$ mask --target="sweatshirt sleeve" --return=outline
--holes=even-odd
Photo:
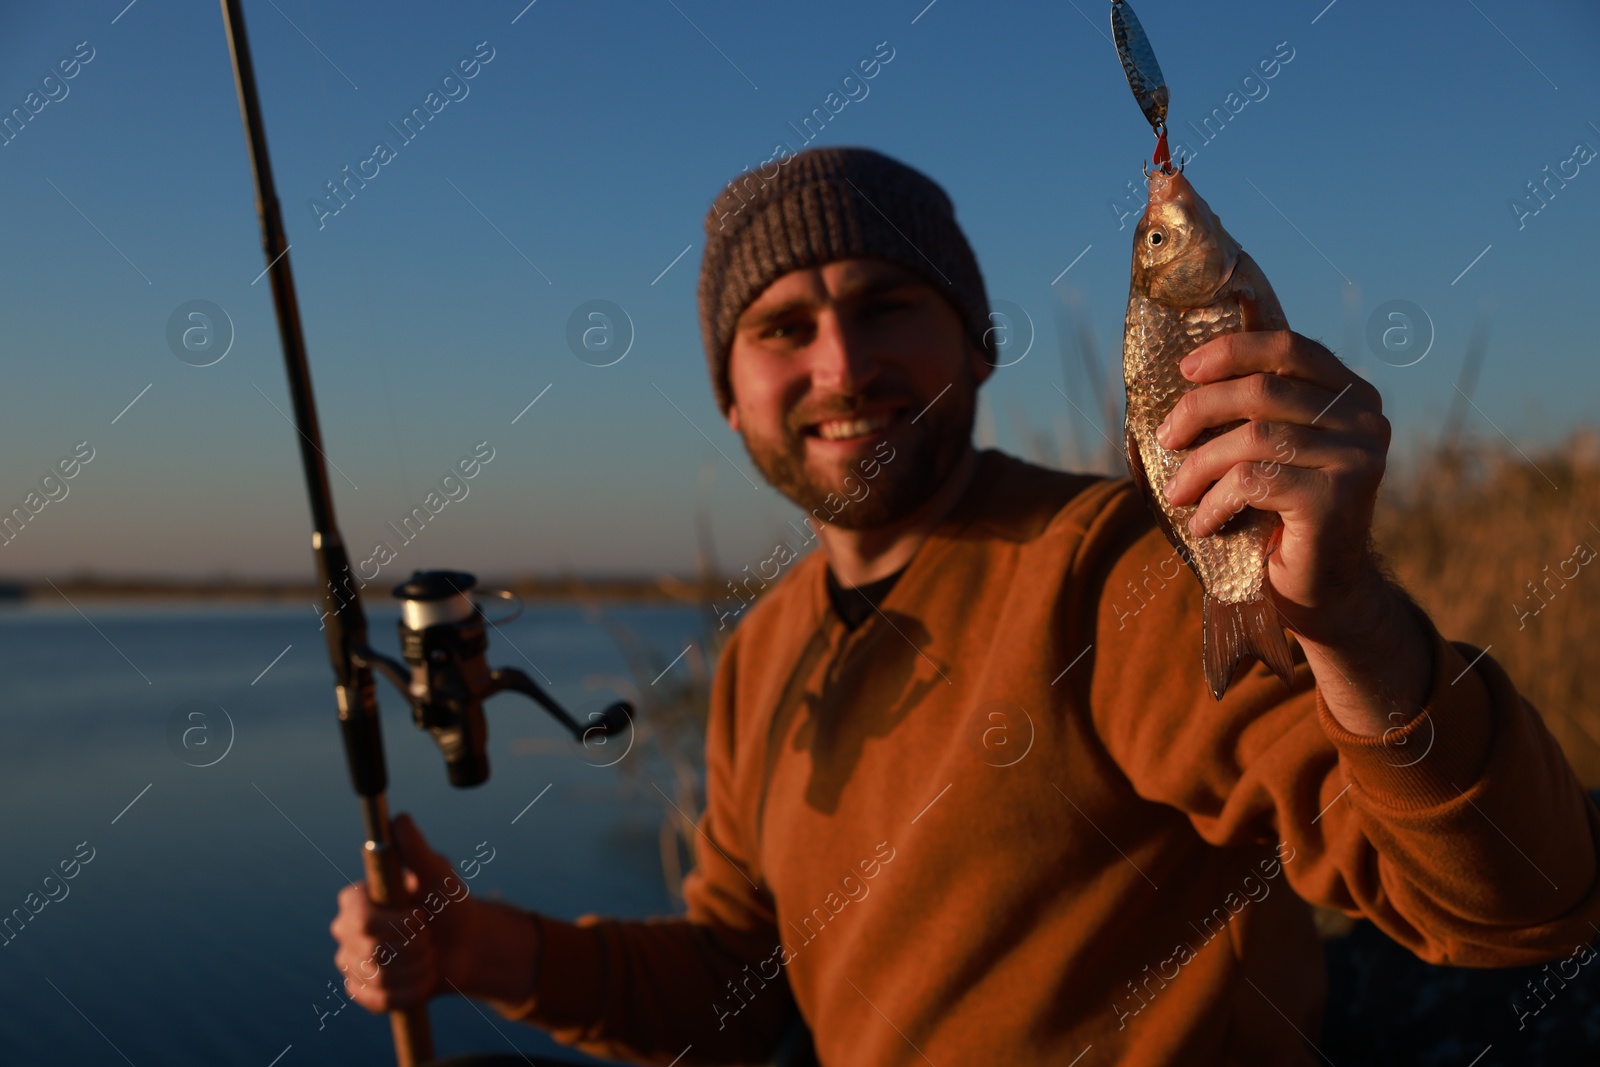
[[[685,880],[686,917],[621,921],[588,914],[571,923],[529,912],[541,935],[534,994],[520,1004],[495,1003],[502,1015],[546,1029],[555,1039],[595,1056],[645,1063],[766,1063],[796,1010],[787,982],[773,958],[779,946],[773,900],[752,870],[744,824],[732,790],[734,738],[733,676],[738,644],[737,630],[721,657],[713,685],[707,732],[706,808],[697,828],[695,867]]]
[[[1330,714],[1299,651],[1292,692],[1254,660],[1218,703],[1205,688],[1201,668],[1201,587],[1130,494],[1110,505],[1084,543],[1078,565],[1091,590],[1078,607],[1097,644],[1089,701],[1097,732],[1140,796],[1181,809],[1204,840],[1221,847],[1285,842],[1296,858],[1282,867],[1299,896],[1322,907],[1366,917],[1425,961],[1463,966],[1515,966],[1562,956],[1600,934],[1600,818],[1542,720],[1487,651],[1445,640],[1423,615],[1433,651],[1431,689],[1420,713],[1377,738],[1351,735]],[[1171,581],[1151,583],[1152,570]]]

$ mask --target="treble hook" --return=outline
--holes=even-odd
[[[1170,174],[1174,173],[1174,169],[1169,161],[1158,168],[1158,172],[1171,175]],[[1187,161],[1186,155],[1181,157],[1176,169],[1176,173],[1182,174]],[[1142,171],[1147,180],[1150,176],[1149,163],[1142,163]]]
[[[1169,160],[1156,168],[1158,173],[1167,174],[1173,173],[1173,162]],[[1178,174],[1184,173],[1184,167],[1190,161],[1186,154],[1178,158]],[[1141,163],[1138,169],[1144,171],[1144,178],[1150,179],[1150,163]]]

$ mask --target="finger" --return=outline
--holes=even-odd
[[[431,981],[412,980],[401,983],[388,982],[381,984],[374,982],[365,982],[346,976],[344,983],[349,999],[374,1014],[421,1005],[426,1002],[434,992]]]
[[[1324,472],[1305,468],[1278,465],[1269,473],[1265,470],[1266,464],[1252,462],[1236,464],[1203,496],[1188,524],[1191,532],[1202,538],[1217,533],[1245,508],[1282,513],[1300,512],[1316,506],[1317,502],[1327,496],[1328,480]]]
[[[1204,383],[1261,372],[1284,375],[1305,380],[1337,394],[1350,390],[1358,395],[1354,397],[1381,411],[1381,398],[1376,389],[1348,368],[1326,347],[1299,334],[1286,330],[1235,333],[1219,336],[1199,346],[1180,361],[1180,372],[1190,380]]]
[[[370,985],[353,993],[351,999],[374,1014],[415,1007],[425,1004],[433,994],[431,987],[420,985],[409,985],[401,987],[387,988]]]
[[[346,977],[346,988],[364,988],[368,994],[383,994],[403,1003],[416,1003],[430,996],[437,976],[436,954],[431,942],[424,938],[407,944],[392,938],[387,942],[350,943],[343,945],[335,956],[335,965]]]
[[[410,814],[406,812],[401,812],[393,818],[392,827],[396,840],[400,843],[417,847],[425,851],[431,851],[425,837]]]
[[[1164,494],[1169,503],[1180,506],[1197,502],[1206,490],[1237,464],[1254,462],[1263,464],[1313,466],[1328,459],[1328,437],[1336,436],[1329,432],[1280,423],[1250,421],[1218,436],[1193,449],[1165,485]]]
[[[334,957],[335,966],[346,978],[347,982],[353,980],[362,985],[368,985],[377,981],[380,972],[372,958],[376,946],[365,947],[353,944],[342,944]]]
[[[382,990],[368,983],[347,975],[344,982],[347,998],[370,1012],[377,1013],[384,1011]]]
[[[335,965],[346,975],[355,975],[367,983],[380,981],[380,972],[376,959],[380,952],[380,940],[363,934],[341,940],[334,956]]]
[[[373,960],[370,952],[363,954],[344,949],[335,955],[335,966],[344,976],[344,987],[351,998],[366,1007],[373,1007],[374,998],[383,993],[381,971]]]
[[[366,892],[364,882],[345,886],[337,895],[338,909],[334,918],[329,925],[330,934],[337,940],[341,940],[346,936],[356,934],[365,926],[372,906]]]
[[[356,882],[347,885],[338,891],[336,898],[341,912],[359,913],[364,911],[371,906],[365,882]]]
[[[361,984],[348,977],[344,980],[348,999],[370,1012],[376,1014],[385,1012],[385,995],[381,989],[369,984]]]
[[[438,881],[442,874],[450,872],[450,863],[432,849],[408,813],[402,813],[393,820],[392,829],[395,843],[404,866],[417,873],[423,883],[432,884]]]
[[[374,945],[377,941],[394,937],[396,929],[402,929],[407,921],[415,922],[411,911],[389,907],[379,907],[369,904],[359,912],[342,912],[330,926],[330,931],[340,943]]]
[[[425,937],[401,947],[398,953],[380,965],[379,989],[388,995],[391,1006],[410,1006],[424,1002],[432,993],[437,974],[436,957],[430,940]]]
[[[1322,413],[1329,412],[1337,395],[1304,380],[1265,373],[1256,373],[1247,376],[1209,383],[1190,390],[1181,397],[1156,432],[1157,442],[1171,450],[1184,448],[1205,430],[1241,420],[1267,421],[1311,425],[1315,420],[1330,428],[1343,427],[1355,408],[1321,419]]]

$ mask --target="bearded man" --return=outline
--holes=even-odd
[[[768,1062],[798,1016],[822,1064],[1312,1064],[1325,985],[1310,904],[1367,918],[1424,960],[1498,967],[1564,958],[1595,935],[1600,821],[1553,739],[1487,651],[1448,641],[1383,572],[1368,544],[1390,434],[1376,391],[1317,343],[1288,331],[1233,334],[1202,345],[1183,364],[1193,388],[1162,430],[1163,445],[1181,449],[1208,429],[1239,424],[1193,450],[1167,492],[1217,527],[1235,510],[1227,487],[1272,463],[1250,503],[1281,516],[1284,536],[1269,565],[1270,597],[1298,640],[1292,691],[1254,662],[1216,702],[1201,673],[1201,593],[1128,481],[1047,470],[971,443],[976,390],[993,370],[988,302],[979,268],[943,190],[919,172],[870,150],[819,148],[734,180],[709,212],[698,294],[715,398],[765,479],[816,520],[821,549],[795,563],[743,613],[717,667],[707,732],[706,799],[684,917],[628,921],[586,916],[574,923],[474,897],[443,914],[386,966],[353,972],[405,913],[372,907],[360,885],[343,890],[333,929],[351,997],[375,1012],[459,991],[593,1054],[659,1064]],[[418,890],[451,870],[403,815],[395,832]]]

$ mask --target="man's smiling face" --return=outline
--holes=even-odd
[[[833,521],[848,529],[869,529],[903,518],[928,499],[946,479],[970,445],[976,387],[990,369],[965,334],[957,311],[916,273],[884,261],[858,257],[785,274],[772,283],[740,315],[732,341],[728,371],[734,401],[726,416],[769,483],[806,511],[819,507],[830,493],[847,498],[845,479],[860,484],[862,461],[893,455],[871,482],[872,492],[843,509]]]

